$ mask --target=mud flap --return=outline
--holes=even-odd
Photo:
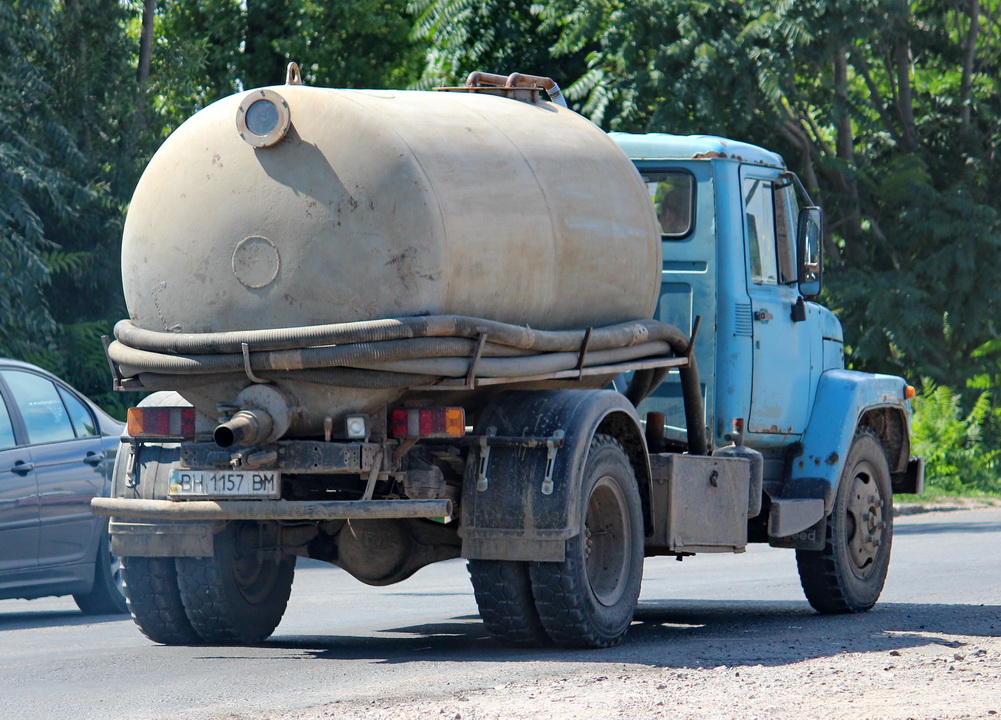
[[[603,428],[615,428],[614,435],[633,437],[644,450],[639,420],[633,407],[622,394],[611,391],[567,391],[512,392],[503,394],[483,412],[474,432],[483,439],[471,454],[464,479],[461,522],[462,556],[471,559],[559,562],[565,560],[565,541],[576,534],[580,525],[578,498],[582,473],[592,437]],[[644,495],[643,483],[649,484],[649,462],[644,451],[640,464],[636,452],[631,458]]]

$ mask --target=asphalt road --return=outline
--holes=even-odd
[[[274,636],[260,646],[173,648],[150,644],[126,618],[84,618],[68,598],[0,602],[0,719],[20,719],[263,718],[278,712],[336,702],[424,698],[546,677],[625,672],[650,666],[688,668],[743,664],[780,665],[797,660],[917,646],[937,632],[998,637],[1001,633],[1001,509],[928,514],[897,518],[890,575],[879,605],[864,616],[821,617],[812,612],[801,595],[792,552],[754,545],[742,555],[701,555],[681,563],[665,558],[647,560],[638,617],[622,646],[604,651],[511,650],[494,643],[480,626],[464,563],[455,561],[426,568],[407,581],[384,589],[364,586],[337,569],[312,565],[298,569],[289,609]]]

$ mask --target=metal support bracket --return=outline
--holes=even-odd
[[[471,390],[475,389],[476,379],[476,373],[487,338],[487,333],[479,333],[478,340],[474,355],[470,363],[466,379],[466,387]]]
[[[136,477],[136,459],[138,452],[137,442],[133,439],[128,442],[128,457],[126,463],[126,486],[130,489],[135,489],[138,485],[138,481]]]
[[[372,500],[374,493],[375,485],[379,477],[382,467],[382,461],[385,453],[380,449],[375,455],[362,499],[364,501],[368,501]]]
[[[490,452],[489,438],[496,435],[496,427],[488,427],[485,435],[480,437],[479,441],[480,449],[476,489],[480,492],[486,491],[489,485],[489,481],[486,473],[488,469]]]
[[[688,351],[687,349],[686,357],[690,367],[691,365],[696,341],[700,327],[702,318],[700,314],[695,318],[689,342]]]
[[[547,440],[547,461],[545,475],[541,488],[542,494],[549,495],[553,493],[554,487],[553,477],[558,448],[562,447],[565,434],[564,430],[557,430],[553,432],[552,437]]]
[[[243,363],[246,376],[254,383],[261,384],[268,384],[271,382],[254,375],[251,367],[249,347],[248,343],[245,342],[241,344],[241,350],[243,358]]]
[[[113,382],[113,391],[120,391],[124,390],[122,383],[123,379],[116,364],[111,358],[109,352],[111,341],[109,335],[102,335],[101,339],[104,349],[106,358],[111,370]]]
[[[577,378],[578,382],[583,380],[582,370],[584,366],[587,352],[592,333],[592,327],[587,327],[583,339],[579,353],[577,364],[575,368],[578,374]]]

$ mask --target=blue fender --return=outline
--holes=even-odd
[[[638,480],[645,513],[649,513],[650,466],[642,429],[634,407],[620,392],[602,390],[507,391],[491,402],[478,419],[474,436],[495,436],[500,442],[489,445],[488,461],[484,468],[482,447],[474,445],[469,458],[462,491],[460,536],[463,540],[462,557],[476,559],[561,562],[565,559],[566,540],[580,533],[580,485],[592,438],[597,432],[613,436],[623,445]],[[531,445],[508,442],[517,438],[539,439],[561,437],[554,458],[544,442]]]
[[[906,381],[900,377],[837,369],[824,372],[820,379],[810,420],[801,440],[801,453],[793,458],[790,475],[782,490],[782,498],[824,498],[826,515],[830,513],[845,459],[863,415],[875,409],[892,408],[910,418],[910,403],[905,397]]]

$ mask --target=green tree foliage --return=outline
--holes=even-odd
[[[999,476],[1001,461],[1001,450],[990,447],[985,442],[985,435],[992,420],[990,394],[981,393],[969,412],[964,412],[959,395],[949,388],[928,383],[920,395],[914,399],[915,417],[913,424],[912,453],[925,457],[927,490],[933,493],[937,491],[952,493],[974,490],[994,494],[1001,493],[1001,480]]]
[[[546,21],[540,13],[540,6],[530,0],[413,0],[409,7],[416,17],[413,32],[414,39],[427,44],[426,58],[417,87],[426,88],[462,82],[469,73],[479,70],[506,75],[516,72],[553,77],[559,84],[584,72],[586,53],[597,47],[585,41],[571,51],[557,51],[555,46],[562,32],[561,23]]]
[[[410,38],[411,23],[404,0],[360,0],[351,3],[296,0],[173,0],[161,3],[156,15],[150,94],[166,133],[200,108],[239,89],[283,84],[288,61],[299,63],[306,84],[351,88],[405,87],[416,79],[424,50]]]
[[[895,371],[960,385],[990,364],[973,351],[997,333],[1001,279],[985,259],[995,257],[1001,243],[999,216],[999,83],[1001,3],[960,0],[942,3],[908,2],[863,3],[856,0],[781,0],[711,3],[688,0],[589,1],[554,0],[536,8],[546,27],[561,27],[556,53],[573,53],[595,41],[598,47],[588,54],[588,69],[569,86],[568,94],[595,121],[617,130],[714,133],[755,142],[783,152],[827,210],[828,302],[840,312],[855,367]]]
[[[69,265],[53,232],[54,226],[72,227],[80,223],[79,204],[94,201],[93,189],[75,179],[67,168],[83,160],[73,137],[54,107],[57,93],[44,71],[45,63],[54,51],[52,43],[56,30],[49,4],[40,0],[18,0],[14,3],[0,5],[0,140],[0,278],[0,353],[19,356],[47,347],[56,327],[50,308],[51,274],[48,262],[60,257]]]

